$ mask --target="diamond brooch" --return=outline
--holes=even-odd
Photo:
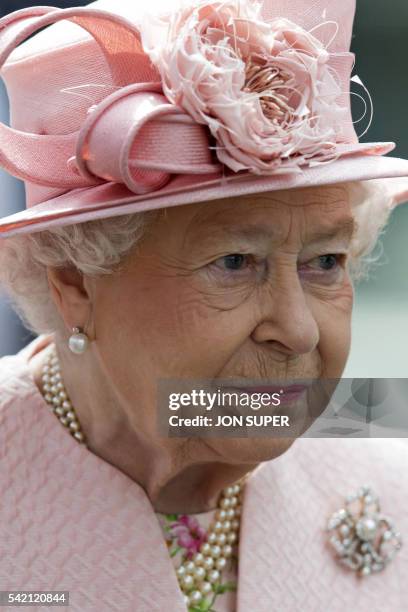
[[[326,530],[330,535],[329,542],[334,549],[340,563],[357,572],[359,576],[368,576],[385,568],[402,546],[402,538],[400,533],[395,529],[392,521],[381,513],[378,497],[369,486],[363,486],[353,495],[348,496],[345,501],[345,506],[334,513],[329,519]]]

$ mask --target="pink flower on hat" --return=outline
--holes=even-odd
[[[215,148],[219,160],[236,172],[246,170],[259,174],[267,174],[298,171],[304,165],[332,160],[335,156],[335,146],[341,139],[341,129],[347,111],[336,102],[341,93],[335,73],[328,64],[330,55],[323,44],[309,32],[286,19],[276,19],[267,23],[260,18],[262,3],[257,0],[227,0],[216,2],[201,1],[171,14],[162,15],[153,26],[151,21],[142,21],[140,26],[144,48],[160,72],[164,94],[172,103],[181,107],[198,122],[208,126],[216,141]]]

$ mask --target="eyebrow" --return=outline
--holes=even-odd
[[[350,218],[338,225],[327,228],[321,228],[312,233],[309,237],[308,243],[313,243],[331,239],[334,238],[352,238],[357,230],[357,225],[354,219]],[[223,225],[222,230],[233,237],[251,239],[257,239],[262,238],[270,240],[271,236],[271,231],[267,229],[264,225],[254,225],[243,227],[232,227],[229,225]]]
[[[312,234],[310,238],[310,242],[317,242],[328,239],[335,238],[352,238],[357,230],[357,224],[353,218],[351,218],[338,225],[331,228],[326,229],[318,230]]]

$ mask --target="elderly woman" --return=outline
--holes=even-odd
[[[285,436],[164,435],[157,423],[159,381],[237,381],[252,395],[271,379],[298,402],[297,380],[321,381],[341,378],[349,353],[354,281],[364,274],[372,251],[393,207],[407,194],[408,161],[381,156],[393,148],[391,143],[359,143],[353,128],[347,94],[353,58],[348,52],[354,11],[352,0],[340,4],[306,3],[242,1],[170,3],[166,0],[166,14],[156,1],[147,15],[135,3],[98,1],[90,8],[61,10],[38,7],[13,13],[0,21],[0,60],[10,99],[12,127],[1,126],[1,163],[8,171],[26,182],[27,209],[0,221],[0,278],[22,319],[39,337],[16,355],[0,360],[1,538],[0,589],[7,591],[0,603],[28,601],[39,608],[51,602],[83,612],[95,610],[225,612],[406,610],[408,557],[400,536],[408,530],[406,506],[408,487],[401,478],[408,466],[408,448],[399,441],[296,439],[293,431]],[[27,40],[36,30],[55,24]]]

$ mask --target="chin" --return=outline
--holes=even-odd
[[[284,453],[290,448],[297,438],[282,437],[280,438],[264,437],[238,438],[225,438],[206,438],[205,443],[208,450],[216,454],[217,461],[225,462],[233,464],[251,464],[263,462],[275,459]]]

